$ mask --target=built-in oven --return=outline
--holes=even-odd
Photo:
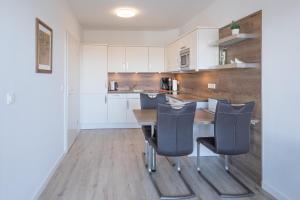
[[[188,48],[182,48],[180,52],[180,68],[183,70],[189,69],[190,65],[190,49]]]

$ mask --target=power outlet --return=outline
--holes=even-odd
[[[214,83],[208,83],[208,89],[216,89],[216,84]]]

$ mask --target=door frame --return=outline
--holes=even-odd
[[[69,69],[68,64],[69,66],[68,58],[69,48],[68,50],[69,38],[71,36],[77,39],[78,42],[80,43],[78,39],[79,38],[74,37],[69,31],[66,31],[65,36],[65,57],[64,76],[64,153],[67,153],[69,150],[71,146],[68,145],[68,131],[69,109],[68,111],[69,105],[69,82]],[[80,128],[78,123],[78,132],[80,132]],[[80,57],[80,65],[81,63],[81,55]]]

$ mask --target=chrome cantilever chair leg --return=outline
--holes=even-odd
[[[148,167],[148,162],[149,158],[148,160],[149,154],[148,156],[149,152],[149,149],[148,151],[149,147],[149,144],[147,140],[145,140],[145,147],[143,148],[145,148],[143,153],[142,154],[143,159],[145,164],[145,167]]]
[[[146,168],[147,168],[149,173],[153,172],[152,171],[152,148],[149,144],[147,151],[148,152],[147,155],[148,153],[147,161],[148,159],[148,164]]]
[[[156,190],[159,196],[160,200],[170,200],[185,199],[189,199],[195,197],[195,194],[188,183],[187,183],[186,179],[182,176],[181,171],[180,160],[181,159],[177,158],[177,163],[176,168],[177,166],[177,172],[178,172],[180,177],[185,185],[189,192],[188,194],[180,195],[164,195],[160,190],[157,184],[152,175],[153,170],[152,170],[149,170],[149,166],[148,169],[150,179]],[[152,148],[152,152],[150,155],[152,157],[156,157],[156,153],[154,149],[154,148],[150,147]],[[169,159],[167,159],[170,165],[173,167],[173,166]],[[154,162],[151,163],[152,169],[153,169],[154,165]],[[149,159],[149,160],[156,161],[155,158],[151,158],[153,159]],[[154,150],[154,153],[153,151]],[[151,169],[151,166],[150,168]]]
[[[210,181],[202,174],[200,166],[200,143],[198,143],[197,146],[197,170],[199,175],[208,183],[221,198],[237,198],[250,197],[254,195],[253,191],[252,191],[242,182],[235,176],[229,171],[229,167],[228,163],[229,163],[228,155],[225,155],[225,170],[230,176],[231,177],[245,189],[246,191],[245,193],[237,194],[233,194],[223,193]]]

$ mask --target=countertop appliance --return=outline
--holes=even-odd
[[[163,90],[171,90],[169,83],[169,79],[172,79],[169,77],[165,77],[161,78],[160,84],[160,88]]]
[[[190,66],[190,49],[188,48],[183,47],[182,49],[181,47],[180,56],[180,69],[183,70],[188,70]]]
[[[110,91],[116,91],[118,88],[118,83],[115,81],[110,81]]]
[[[177,91],[178,89],[178,81],[174,79],[172,81],[172,89],[173,91]]]

